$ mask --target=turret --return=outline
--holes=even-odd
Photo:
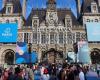
[[[47,4],[47,8],[52,10],[56,9],[56,1],[54,0],[48,0]]]

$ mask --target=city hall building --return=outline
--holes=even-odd
[[[73,52],[73,44],[76,42],[80,41],[80,40],[88,41],[88,42],[90,54],[93,61],[98,62],[100,61],[100,41],[89,41],[88,40],[87,37],[86,23],[96,22],[99,23],[100,21],[100,0],[83,0],[82,5],[80,1],[81,0],[74,0],[76,1],[77,15],[77,19],[76,17],[73,13],[71,9],[66,7],[67,8],[57,8],[56,0],[48,0],[46,4],[46,8],[35,8],[33,7],[27,19],[25,18],[26,14],[26,8],[27,0],[23,0],[22,6],[20,0],[3,0],[1,12],[0,10],[0,23],[17,23],[18,25],[18,36],[17,40],[18,42],[22,42],[31,43],[31,50],[36,52],[38,55],[38,62],[45,61],[47,61],[51,63],[57,62],[58,63],[62,63],[66,57],[67,53],[69,52]],[[2,43],[4,42],[0,43],[0,64],[5,64],[3,63],[11,64],[15,63],[16,44],[14,43]]]

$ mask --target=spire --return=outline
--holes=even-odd
[[[24,19],[26,16],[26,6],[27,0],[23,0],[22,12]]]
[[[54,0],[48,0],[47,3],[47,8],[50,9],[56,9],[56,1]]]
[[[76,4],[77,12],[77,17],[79,17],[81,9],[81,5],[80,0],[76,0]]]
[[[55,0],[48,0],[48,3],[53,4],[55,3]]]

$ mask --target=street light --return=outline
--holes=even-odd
[[[30,42],[28,46],[29,58],[29,62],[31,65],[31,56],[32,50],[31,52],[32,44]]]

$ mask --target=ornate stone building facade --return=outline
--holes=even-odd
[[[94,20],[99,22],[100,13],[99,12],[99,6],[98,8],[100,1],[98,0],[99,1],[90,0],[86,0],[82,3],[82,7],[80,4],[80,0],[76,0],[77,8],[77,19],[75,16],[71,10],[72,9],[66,8],[57,8],[56,5],[57,5],[55,0],[48,0],[47,3],[46,8],[33,8],[30,14],[27,19],[25,19],[26,7],[26,0],[23,0],[23,7],[21,7],[21,4],[19,0],[14,0],[16,1],[10,0],[11,1],[3,0],[3,7],[1,11],[0,12],[0,23],[10,23],[17,22],[18,24],[18,40],[19,42],[23,42],[32,43],[32,51],[36,51],[38,55],[38,60],[39,62],[43,60],[49,60],[50,62],[54,62],[55,60],[54,58],[56,57],[56,62],[62,62],[64,58],[65,59],[67,54],[69,51],[73,51],[73,43],[80,41],[82,39],[87,40],[86,35],[85,25],[86,21],[93,19]],[[15,52],[16,52],[15,48],[16,44],[2,44],[1,42],[0,49],[0,55],[1,55],[0,59],[0,63],[2,64],[6,62],[7,63],[6,57],[7,51],[13,54],[13,58],[12,59],[14,64]],[[100,45],[96,43],[89,43],[89,47],[91,52],[94,49],[100,49]],[[49,54],[45,56],[43,55],[47,53]],[[96,8],[94,11],[93,8],[96,7]],[[88,12],[88,7],[90,7],[89,10]],[[56,55],[55,57],[55,53],[57,53]],[[98,53],[100,53],[99,50]],[[57,54],[60,53],[60,55]],[[61,54],[62,56],[62,57],[60,56]],[[9,56],[8,58],[10,58]],[[54,61],[51,61],[52,60]]]

